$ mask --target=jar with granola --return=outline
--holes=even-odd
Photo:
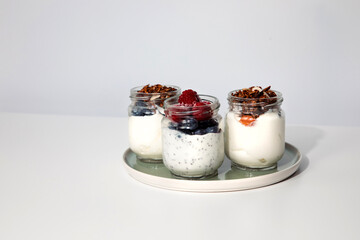
[[[181,91],[179,87],[175,86],[165,86],[158,84],[154,85],[148,85],[141,87],[135,87],[130,90],[130,95],[131,103],[128,109],[128,114],[129,140],[130,148],[137,156],[141,160],[150,162],[155,161],[161,161],[162,157],[161,123],[164,116],[164,110],[163,105],[165,99],[178,95]]]
[[[203,179],[217,174],[217,170],[223,162],[224,158],[224,143],[223,130],[221,124],[221,117],[218,113],[220,105],[217,98],[209,95],[199,95],[194,91],[189,89],[185,91],[177,98],[172,98],[165,101],[165,108],[166,118],[163,119],[162,124],[163,150],[163,161],[165,166],[176,176],[193,179]]]
[[[264,89],[257,86],[231,91],[228,95],[229,111],[226,116],[225,137],[225,151],[227,156],[236,167],[255,169],[271,169],[276,167],[276,163],[282,158],[285,150],[285,115],[281,108],[283,100],[282,94],[277,91],[270,90],[270,86]]]

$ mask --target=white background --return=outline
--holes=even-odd
[[[191,88],[199,92],[217,96],[222,103],[221,114],[225,113],[227,108],[226,96],[229,91],[253,85],[270,86],[284,93],[284,107],[288,123],[297,124],[350,125],[360,126],[360,45],[360,1],[354,0],[333,1],[325,0],[278,1],[272,0],[225,1],[179,0],[148,1],[144,0],[113,0],[91,1],[79,0],[65,1],[37,0],[29,1],[0,0],[0,111],[105,116],[127,116],[129,89],[134,86],[159,83],[178,85],[183,89]]]

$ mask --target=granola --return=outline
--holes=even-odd
[[[240,113],[241,121],[244,125],[250,125],[262,114],[266,112],[273,107],[272,104],[277,102],[277,95],[274,91],[270,90],[271,86],[269,86],[263,89],[262,87],[258,86],[253,86],[249,88],[244,88],[237,91],[231,94],[233,98],[232,99],[233,102],[238,103],[241,109]]]
[[[149,97],[148,101],[154,101],[158,106],[163,107],[163,104],[166,98],[173,96],[176,94],[176,90],[175,88],[166,86],[159,84],[152,85],[148,84],[149,85],[145,85],[142,89],[138,91],[139,95],[140,96],[144,97],[148,95]]]

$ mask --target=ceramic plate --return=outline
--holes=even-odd
[[[124,153],[124,165],[130,176],[143,183],[157,187],[174,190],[196,192],[212,192],[233,191],[257,188],[267,186],[276,183],[285,179],[292,175],[299,167],[301,160],[301,154],[295,147],[288,143],[286,143],[285,151],[284,155],[277,165],[277,168],[270,170],[261,171],[247,170],[242,170],[231,166],[231,163],[229,159],[225,158],[224,162],[218,170],[218,175],[214,177],[204,180],[194,180],[180,179],[170,173],[163,163],[147,163],[137,159],[136,154],[129,149]]]

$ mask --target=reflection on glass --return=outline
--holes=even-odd
[[[277,168],[275,168],[267,170],[259,170],[245,169],[241,169],[234,166],[231,166],[230,170],[229,171],[225,173],[225,179],[234,179],[249,178],[254,177],[261,176],[273,173],[278,171]]]

